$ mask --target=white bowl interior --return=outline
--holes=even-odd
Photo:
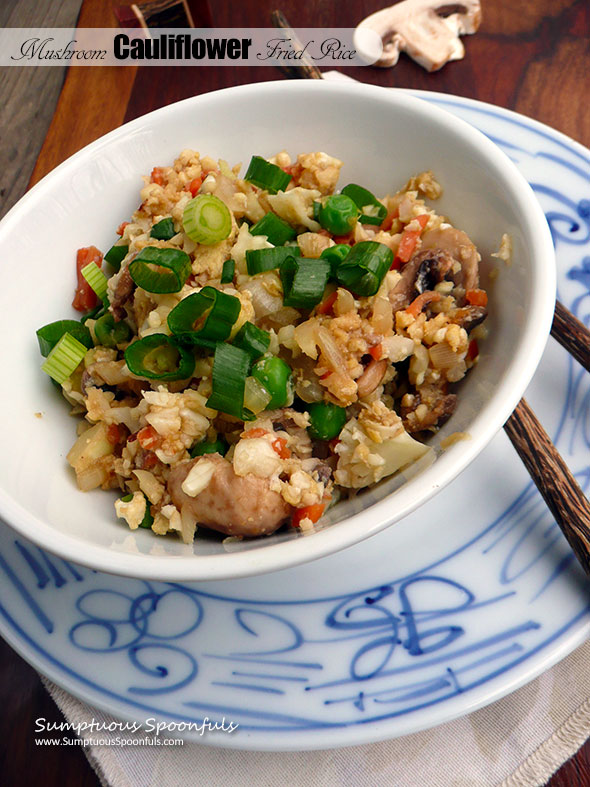
[[[0,377],[3,395],[0,424],[4,448],[0,455],[0,512],[10,524],[35,541],[69,559],[119,573],[166,579],[203,579],[245,575],[281,567],[348,546],[409,512],[456,475],[500,428],[531,378],[548,334],[555,291],[553,248],[544,217],[529,187],[506,158],[480,134],[443,111],[401,93],[351,84],[283,82],[220,91],[164,108],[115,131],[62,164],[27,195],[0,224],[0,253],[5,272],[1,294],[0,329],[4,339]],[[381,196],[402,186],[410,175],[431,168],[445,190],[435,207],[475,241],[483,257],[483,284],[490,292],[489,338],[481,346],[481,362],[461,385],[458,409],[432,444],[454,431],[468,431],[472,438],[443,453],[433,466],[401,485],[399,477],[385,482],[356,500],[336,506],[320,532],[304,539],[295,534],[281,534],[255,541],[223,545],[218,538],[197,539],[193,547],[143,531],[132,532],[114,516],[114,493],[79,493],[65,457],[74,440],[76,423],[68,413],[68,407],[42,371],[34,330],[52,320],[77,316],[71,308],[76,248],[93,244],[105,251],[114,242],[116,226],[137,207],[141,176],[157,165],[169,165],[183,148],[247,165],[252,154],[268,156],[285,148],[292,154],[321,149],[344,160],[339,186],[356,181]],[[505,232],[513,241],[513,263],[510,267],[491,258]],[[495,282],[488,279],[491,268],[501,269]]]

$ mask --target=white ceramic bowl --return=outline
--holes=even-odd
[[[553,247],[546,221],[532,190],[505,155],[480,133],[444,111],[401,92],[352,83],[297,81],[250,85],[207,94],[166,107],[121,127],[77,153],[35,186],[0,223],[0,258],[3,264],[0,323],[3,345],[0,375],[2,402],[0,409],[0,514],[18,532],[61,557],[107,572],[166,581],[232,578],[266,572],[314,559],[352,545],[399,520],[455,478],[499,430],[522,395],[540,359],[549,332],[555,300],[555,265]],[[112,244],[115,227],[135,210],[142,175],[155,165],[169,165],[184,147],[246,165],[252,154],[269,156],[284,148],[293,153],[323,150],[344,161],[340,183],[360,182],[379,196],[397,189],[413,174],[431,168],[445,189],[436,209],[471,236],[483,256],[482,279],[489,292],[489,337],[481,346],[481,361],[460,386],[458,409],[432,442],[434,448],[450,432],[465,431],[472,437],[443,452],[432,466],[410,479],[391,478],[353,501],[339,504],[326,517],[321,530],[305,538],[295,532],[223,546],[219,540],[197,538],[194,547],[141,530],[133,532],[113,514],[114,493],[79,491],[65,457],[75,438],[75,424],[63,399],[42,372],[34,330],[52,320],[70,317],[76,248],[93,244],[104,250]],[[509,267],[491,258],[505,232],[513,241],[513,264]],[[501,270],[494,283],[487,278],[491,266]]]

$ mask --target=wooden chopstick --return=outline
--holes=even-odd
[[[578,561],[590,577],[590,505],[583,491],[527,402],[522,398],[504,426],[505,431],[571,547]],[[590,333],[582,323],[557,300],[551,334],[584,368],[590,371]],[[294,66],[279,66],[280,70],[290,78],[322,78],[321,72],[309,60]],[[302,48],[281,10],[275,10],[271,17],[274,26],[289,32],[289,37],[295,47]]]
[[[323,79],[322,75],[320,71],[313,63],[307,54],[303,51],[302,57],[295,66],[283,65],[277,67],[289,78],[314,79]],[[289,40],[293,49],[297,52],[301,52],[305,49],[302,44],[291,27],[283,13],[279,10],[274,10],[271,14],[271,19],[273,26],[280,30],[284,31],[284,36],[285,40]]]
[[[504,426],[506,432],[532,479],[569,543],[586,574],[590,576],[590,506],[584,493],[561,456],[524,398],[519,402],[514,411]]]
[[[570,312],[558,299],[556,303],[554,317],[551,329],[551,336],[557,340],[586,370],[590,371],[590,332],[581,321]]]

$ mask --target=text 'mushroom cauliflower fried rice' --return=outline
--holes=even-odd
[[[118,489],[122,493],[114,508],[131,529],[150,528],[159,536],[175,531],[190,544],[198,525],[236,538],[266,535],[287,524],[308,532],[341,493],[364,489],[421,459],[430,450],[423,440],[451,416],[457,403],[453,387],[478,360],[478,340],[484,337],[487,295],[479,286],[479,253],[469,237],[426,205],[442,193],[431,172],[414,175],[398,193],[379,199],[356,183],[335,191],[342,162],[322,152],[300,154],[294,162],[285,151],[268,160],[254,156],[243,179],[239,169],[185,149],[171,167],[155,167],[144,181],[139,209],[116,229],[120,237],[104,256],[93,246],[77,251],[78,284],[73,305],[84,317],[52,323],[37,331],[45,369],[60,386],[74,413],[85,415],[68,458],[81,489]]]

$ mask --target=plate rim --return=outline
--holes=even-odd
[[[300,741],[289,747],[263,747],[257,742],[253,745],[235,745],[231,736],[212,736],[196,740],[212,746],[234,749],[248,749],[260,751],[296,751],[332,748],[341,748],[375,742],[409,734],[451,721],[498,700],[533,680],[566,656],[587,638],[590,628],[590,618],[587,607],[548,639],[556,646],[539,656],[548,646],[543,643],[527,653],[519,663],[529,666],[509,681],[504,681],[504,687],[494,689],[495,682],[505,677],[506,673],[488,680],[485,685],[489,688],[488,695],[455,713],[447,714],[444,719],[425,723],[409,724],[403,732],[392,733],[388,728],[391,724],[391,720],[369,722],[365,727],[366,735],[352,735],[355,739],[326,744],[325,740],[319,745],[302,745]],[[113,707],[77,689],[73,690],[63,676],[52,670],[40,667],[38,661],[12,632],[7,633],[2,625],[2,635],[25,660],[59,686],[80,699],[108,713],[123,718],[134,719],[132,715],[127,715],[120,709],[113,711]],[[430,91],[413,91],[445,99],[454,99],[465,105],[475,104],[492,109],[500,115],[508,114],[535,126],[552,138],[558,134],[562,143],[573,143],[586,158],[590,161],[590,150],[561,132],[552,129],[548,126],[518,113],[482,101]],[[338,728],[340,736],[348,729],[356,731],[364,729],[358,725],[348,725]],[[383,732],[370,729],[379,725],[383,726]],[[304,729],[296,734],[299,738],[307,733]],[[5,620],[4,609],[0,604],[0,610]],[[129,704],[129,700],[121,698],[122,703]],[[537,659],[530,665],[530,658]],[[444,700],[438,707],[445,707]],[[166,714],[160,713],[161,718],[165,718]],[[194,740],[189,735],[186,740]]]
[[[80,553],[80,540],[70,534],[59,533],[59,542],[55,544],[56,531],[26,509],[0,488],[0,512],[12,529],[49,552],[72,562],[107,573],[142,579],[184,582],[238,579],[286,569],[317,560],[353,546],[381,532],[408,515],[432,498],[469,466],[490,442],[514,409],[520,397],[513,390],[514,382],[520,391],[522,381],[530,384],[544,351],[552,319],[556,282],[555,256],[549,230],[543,218],[538,226],[540,250],[546,249],[546,280],[543,286],[538,285],[533,295],[542,305],[543,322],[534,327],[530,324],[526,335],[532,352],[508,365],[496,396],[471,422],[473,439],[462,444],[460,453],[450,450],[438,457],[436,464],[420,472],[420,479],[426,490],[418,498],[412,496],[415,484],[410,481],[396,489],[396,512],[393,517],[388,513],[389,495],[371,505],[373,520],[358,527],[365,511],[357,512],[338,524],[336,533],[332,526],[314,533],[312,539],[297,538],[269,545],[263,549],[194,557],[168,556],[164,565],[162,557],[118,551],[93,545],[94,557],[85,559],[84,552]],[[237,91],[241,93],[274,89],[277,85],[292,91],[303,89],[296,81],[276,81],[236,86],[187,98],[145,114],[95,140],[63,162],[25,194],[0,222],[0,229],[8,227],[22,205],[51,186],[51,178],[75,167],[79,159],[99,150],[110,142],[145,126],[147,120],[209,97],[215,98]],[[443,109],[436,107],[442,123],[449,117],[459,121],[461,134],[472,136],[475,131],[489,156],[498,161],[501,172],[509,165],[513,174],[532,193],[530,185],[505,154],[475,126]],[[337,91],[381,96],[384,88],[354,81],[334,82],[305,82],[305,89],[323,89],[327,83]],[[424,100],[403,88],[391,88],[399,96],[414,102]],[[519,206],[525,202],[523,193],[516,200]],[[422,90],[423,95],[446,96]],[[533,210],[542,217],[535,200]],[[482,416],[492,416],[490,424]]]

